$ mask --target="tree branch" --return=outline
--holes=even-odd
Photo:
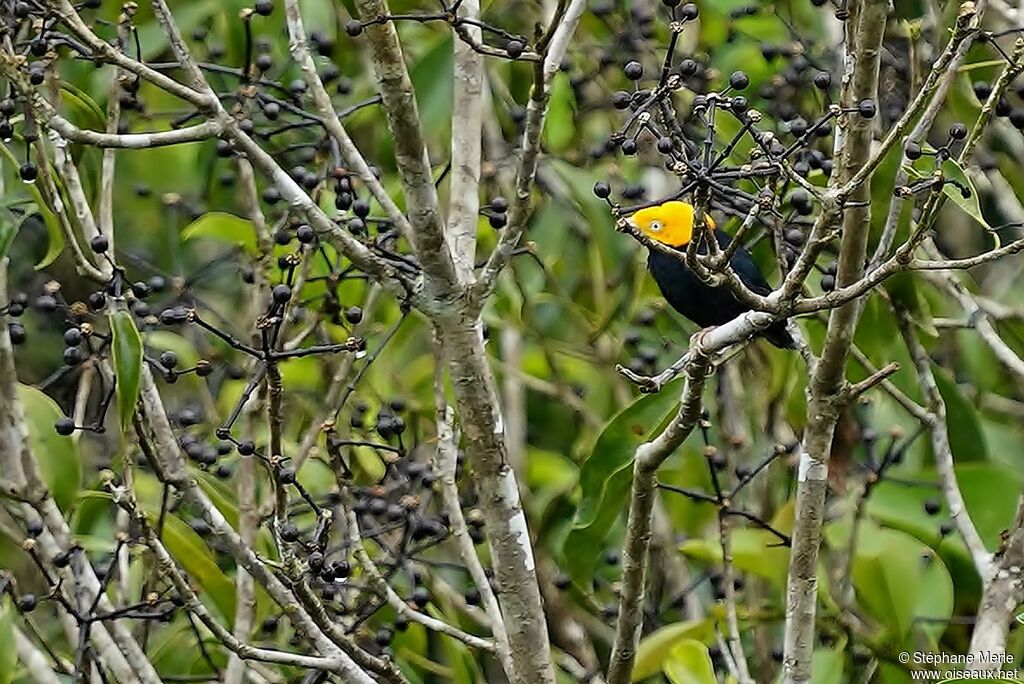
[[[422,130],[414,92],[394,23],[385,21],[368,25],[365,30],[370,60],[373,66],[388,123],[395,145],[395,159],[405,195],[409,220],[412,226],[412,245],[439,296],[450,293],[457,281],[451,253],[447,247],[432,170]],[[364,22],[377,20],[390,14],[385,0],[355,0]]]
[[[695,427],[700,416],[702,392],[710,365],[709,348],[692,342],[685,367],[686,380],[680,400],[680,407],[674,419],[655,439],[640,446],[634,456],[634,475],[630,499],[626,535],[623,545],[622,588],[615,634],[607,678],[608,684],[628,684],[632,679],[632,673],[643,624],[643,611],[654,500],[656,493],[655,475],[658,468],[685,440]]]
[[[548,34],[552,37],[545,50],[543,61],[534,65],[534,78],[527,109],[525,126],[520,151],[520,158],[515,187],[515,193],[509,210],[508,223],[499,236],[497,245],[489,258],[474,288],[473,296],[477,306],[481,306],[493,290],[498,276],[507,264],[525,231],[529,217],[533,183],[536,173],[551,84],[559,68],[570,40],[586,7],[586,0],[572,0],[562,17],[556,15],[557,25],[549,28]]]
[[[987,586],[992,577],[992,554],[988,552],[967,511],[956,477],[953,456],[949,442],[946,408],[931,368],[931,361],[925,349],[917,337],[913,324],[907,312],[900,309],[897,313],[901,333],[916,370],[927,401],[927,407],[933,418],[928,423],[939,481],[952,519],[965,543],[983,586]]]
[[[458,281],[463,284],[472,283],[475,278],[474,269],[479,208],[479,190],[482,152],[483,90],[484,66],[483,57],[466,42],[456,40],[454,59],[454,89],[452,128],[449,216],[446,237],[454,264]],[[479,0],[464,0],[460,6],[461,17],[471,19],[479,19]],[[467,25],[462,28],[469,37],[479,43],[483,31],[476,25]]]
[[[843,405],[844,372],[853,337],[863,306],[863,300],[853,300],[831,311],[823,349],[810,379],[806,426],[800,459],[795,517],[789,568],[783,664],[786,684],[808,684],[811,679],[811,660],[814,644],[818,559],[824,514],[829,455],[834,429]],[[840,125],[842,132],[838,167],[831,180],[834,187],[850,188],[848,199],[859,203],[846,209],[842,216],[842,237],[836,279],[839,288],[863,278],[870,223],[869,192],[870,173],[860,185],[850,185],[871,157],[872,122],[856,114],[846,114]],[[887,22],[888,3],[884,0],[861,0],[850,5],[845,31],[847,36],[846,73],[841,94],[842,106],[855,109],[864,100],[877,102],[881,47]]]

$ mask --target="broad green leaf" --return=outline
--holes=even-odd
[[[924,510],[924,502],[929,499],[942,499],[939,489],[932,484],[938,480],[933,470],[927,470],[914,477],[922,485],[913,487],[884,480],[877,485],[868,503],[868,513],[875,520],[910,534],[939,552],[957,592],[958,600],[965,596],[979,596],[980,588],[976,572],[959,535],[955,534],[942,538],[939,533],[939,525],[948,519],[948,510],[944,509],[939,515],[929,516]],[[1012,523],[1023,481],[1016,471],[998,463],[975,461],[955,466],[956,477],[969,514],[986,546],[991,549],[998,547],[1002,531]],[[927,576],[930,570],[926,569],[922,585],[932,581]],[[943,605],[941,601],[936,601],[935,611]],[[941,580],[934,580],[936,586],[941,585]]]
[[[940,557],[934,554],[927,561],[921,576],[917,604],[914,613],[921,631],[928,635],[936,649],[940,638],[946,629],[954,608],[954,585],[948,569]]]
[[[453,107],[454,85],[452,75],[454,67],[454,42],[450,33],[421,57],[410,70],[410,78],[414,87],[420,117],[424,131],[437,131],[450,125]]]
[[[82,467],[77,444],[74,440],[57,434],[54,429],[54,424],[63,414],[59,406],[42,391],[27,385],[19,385],[19,395],[28,425],[30,446],[45,482],[58,506],[65,511],[69,510],[74,501],[81,483]]]
[[[65,246],[64,236],[56,215],[49,209],[45,200],[36,183],[25,184],[30,193],[47,230],[48,244],[47,252],[35,266],[35,270],[40,270],[52,264],[61,254]],[[12,165],[16,169],[20,168],[21,163],[6,145],[0,144],[0,151]]]
[[[956,463],[984,460],[988,457],[986,443],[977,410],[965,397],[955,382],[943,368],[933,363],[932,368],[937,385],[946,407],[947,417],[947,430],[951,450]]]
[[[183,336],[168,330],[149,330],[145,332],[144,339],[145,346],[157,352],[172,351],[178,356],[180,366],[184,368],[193,367],[199,359],[199,355],[194,344]]]
[[[82,114],[82,122],[89,128],[95,130],[103,130],[106,126],[106,116],[103,111],[90,95],[70,82],[62,81],[60,91],[61,99],[72,106]]]
[[[0,642],[3,646],[0,650],[0,684],[11,684],[14,680],[18,665],[18,658],[17,651],[14,647],[14,621],[16,612],[12,605],[9,597],[5,595],[0,600],[0,635]]]
[[[879,661],[876,673],[874,678],[878,680],[880,684],[912,684],[913,681],[905,666],[901,664]]]
[[[948,183],[943,186],[943,192],[945,196],[992,234],[998,248],[999,239],[993,229],[986,220],[981,210],[978,192],[973,182],[962,167],[954,160],[950,159],[943,162],[941,171],[945,178],[957,181],[968,192],[966,197],[961,187]],[[905,167],[911,177],[918,179],[931,178],[931,171],[927,171],[912,165]],[[919,166],[925,163],[920,161]]]
[[[565,454],[529,447],[526,462],[526,480],[530,488],[531,496],[525,502],[539,519],[550,503],[556,501],[573,488],[578,479],[578,468]]]
[[[1000,545],[1003,531],[1012,527],[1018,498],[1022,488],[1022,479],[1019,472],[993,463],[973,462],[955,466],[955,470],[958,483],[963,496],[967,510],[978,532],[988,549],[997,549]]]
[[[585,527],[570,529],[563,546],[563,564],[570,577],[581,585],[587,583],[592,576],[606,541],[616,523],[626,510],[632,479],[632,471],[628,468],[624,468],[614,473],[608,480],[604,494],[604,504],[591,524]]]
[[[762,577],[770,581],[779,588],[785,587],[789,561],[789,549],[781,544],[781,539],[763,529],[741,528],[732,530],[731,541],[733,563],[739,569]],[[717,538],[689,538],[680,545],[680,551],[688,557],[714,564],[721,564],[723,551]]]
[[[213,603],[229,623],[233,620],[235,608],[235,596],[233,583],[220,569],[209,549],[200,537],[190,526],[174,515],[167,515],[163,532],[163,540],[168,551],[196,585],[209,596]]]
[[[866,609],[897,638],[901,638],[908,633],[913,623],[922,573],[921,545],[902,533],[880,528],[869,534],[859,533],[856,555],[853,562],[852,572],[853,584]]]
[[[141,337],[131,315],[125,311],[115,311],[108,316],[112,337],[111,346],[115,374],[120,424],[122,430],[126,430],[131,421],[139,394],[143,360],[143,353]]]
[[[547,148],[556,152],[564,151],[572,145],[576,138],[576,131],[574,119],[575,98],[568,74],[560,73],[555,76],[551,89],[543,135]]]
[[[828,650],[821,649],[813,651],[812,660],[812,680],[814,684],[843,684],[844,664],[844,656],[841,649],[832,649]]]
[[[257,249],[255,231],[251,221],[225,212],[209,212],[200,217],[184,229],[181,234],[184,241],[198,237],[216,240],[228,244],[241,246],[250,254],[257,254]]]
[[[636,449],[646,436],[666,419],[669,413],[676,410],[682,380],[676,380],[663,388],[659,393],[641,396],[611,419],[598,437],[590,456],[583,464],[580,475],[581,500],[563,550],[567,570],[574,579],[581,581],[591,573],[599,555],[604,541],[618,517],[625,509],[632,475],[630,468]]]
[[[672,684],[716,684],[717,680],[707,646],[701,642],[690,638],[677,644],[662,667],[665,675]]]
[[[14,213],[4,209],[0,214],[0,259],[6,256],[15,238],[28,215],[17,217]]]
[[[239,512],[228,487],[225,483],[206,472],[198,472],[196,479],[199,486],[218,510],[232,527],[237,529],[239,524]]]
[[[928,515],[924,509],[927,500],[941,500],[941,496],[937,487],[930,484],[936,479],[933,471],[917,475],[923,486],[913,487],[884,480],[875,487],[867,504],[867,510],[871,517],[881,523],[912,535],[926,544],[937,545],[940,538],[939,533],[940,524],[944,521],[945,509],[935,516]],[[942,553],[956,552],[965,554],[965,550],[958,537],[942,541]]]
[[[707,636],[713,636],[713,629],[709,622],[702,620],[689,621],[673,623],[660,628],[642,639],[638,645],[632,678],[634,682],[639,681],[652,677],[662,670],[666,661],[672,656],[672,652],[676,645],[685,640],[702,639]]]
[[[213,15],[225,4],[222,0],[191,0],[193,1],[174,6],[174,18],[177,25],[182,34],[187,36],[194,29],[202,24],[208,24]],[[168,36],[166,32],[156,19],[152,19],[139,28],[138,35],[139,41],[143,48],[143,60],[150,60],[159,55],[168,47]]]
[[[993,229],[986,220],[981,211],[979,194],[971,178],[955,160],[950,159],[943,162],[942,170],[945,177],[957,181],[969,190],[969,196],[965,197],[960,189],[948,183],[944,188],[944,192],[949,199],[974,219],[983,227],[995,236]]]
[[[185,671],[189,665],[195,648],[195,633],[186,621],[176,621],[157,632],[151,639],[147,653],[150,661],[159,671]]]
[[[304,23],[310,32],[314,30],[333,41],[337,36],[337,13],[331,0],[299,0],[299,5]]]
[[[580,474],[581,500],[574,522],[574,527],[581,528],[592,524],[601,507],[605,487],[611,475],[632,465],[636,448],[642,443],[645,437],[665,419],[669,411],[674,411],[678,402],[682,380],[675,380],[657,393],[640,396],[614,416],[606,425],[597,439],[590,456],[583,463]]]

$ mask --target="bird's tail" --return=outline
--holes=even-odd
[[[796,349],[795,341],[787,329],[785,321],[779,321],[766,329],[763,335],[770,343],[779,348],[784,349]]]

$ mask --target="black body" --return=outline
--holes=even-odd
[[[649,250],[648,267],[667,302],[678,312],[701,327],[708,327],[722,325],[751,309],[742,303],[725,287],[711,287],[700,280],[683,262],[671,255],[655,250]],[[771,293],[771,288],[746,249],[739,247],[731,257],[730,264],[742,282],[753,292],[762,296]],[[778,348],[794,349],[794,341],[786,329],[784,321],[779,321],[766,329],[760,334]],[[721,249],[725,249],[731,242],[731,237],[720,230],[715,230],[715,235]],[[707,245],[701,245],[699,252],[703,254],[707,252]]]

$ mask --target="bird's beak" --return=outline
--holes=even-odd
[[[619,232],[635,231],[639,228],[632,217],[619,218],[615,226]]]

